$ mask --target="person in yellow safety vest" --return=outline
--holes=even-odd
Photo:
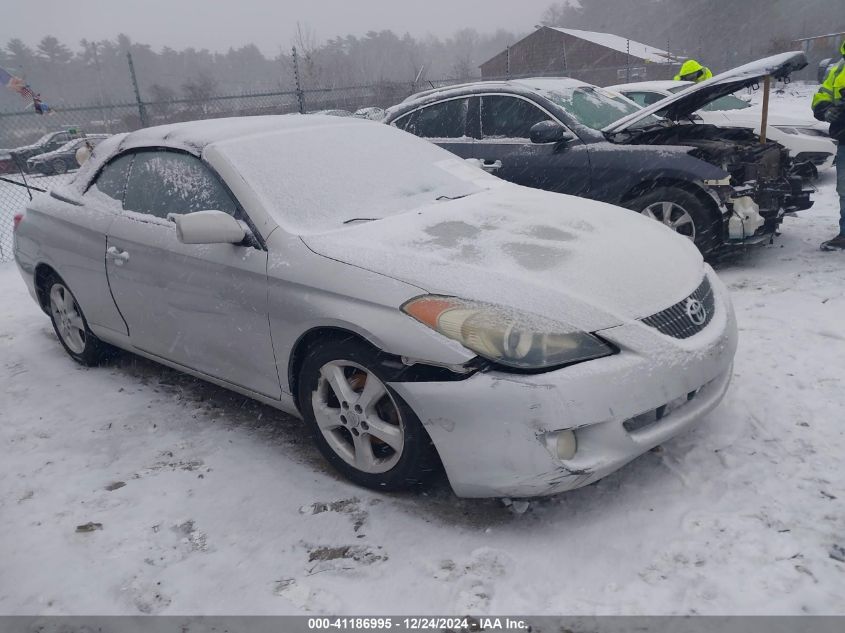
[[[712,78],[713,74],[709,68],[702,66],[698,61],[691,59],[684,63],[678,73],[674,78],[675,81],[691,81],[697,83]]]
[[[835,161],[837,173],[837,190],[840,206],[839,235],[821,245],[823,251],[845,250],[845,39],[840,46],[841,60],[830,69],[824,81],[812,99],[812,107],[814,116],[819,120],[830,122],[829,136],[839,142]]]

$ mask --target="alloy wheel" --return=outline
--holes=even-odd
[[[405,437],[405,426],[398,406],[382,381],[369,370],[351,361],[330,361],[321,367],[316,388],[312,395],[312,406],[318,428],[332,450],[348,464],[365,473],[374,474],[387,472],[398,463],[402,455]]]
[[[62,283],[55,283],[50,290],[50,307],[52,316],[60,336],[67,347],[75,354],[81,354],[85,351],[86,343],[86,330],[81,311],[71,292]]]
[[[653,203],[649,205],[642,210],[642,214],[652,219],[662,223],[677,233],[694,241],[696,236],[696,230],[694,221],[690,213],[685,208],[674,202],[665,201]]]

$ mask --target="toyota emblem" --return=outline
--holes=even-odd
[[[706,308],[702,302],[691,297],[686,300],[685,307],[685,311],[691,322],[695,325],[699,326],[704,324],[707,318],[707,312]]]

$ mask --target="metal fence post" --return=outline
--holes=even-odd
[[[298,102],[300,114],[305,114],[305,110],[304,93],[302,89],[298,60],[298,56],[296,47],[292,47],[292,57],[294,70],[296,89],[296,94]]]
[[[142,101],[132,58],[131,52],[127,51],[127,56],[131,79],[133,86],[141,124],[142,127],[148,127],[148,120],[145,105]]]
[[[630,82],[630,41],[628,38],[626,41],[626,82]]]

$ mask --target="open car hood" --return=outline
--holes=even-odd
[[[604,128],[603,132],[612,133],[624,131],[651,115],[655,115],[675,121],[688,117],[697,110],[719,98],[760,82],[768,75],[778,79],[788,78],[791,73],[807,66],[807,58],[803,52],[796,51],[776,55],[752,62],[727,71],[672,95],[621,119]]]

